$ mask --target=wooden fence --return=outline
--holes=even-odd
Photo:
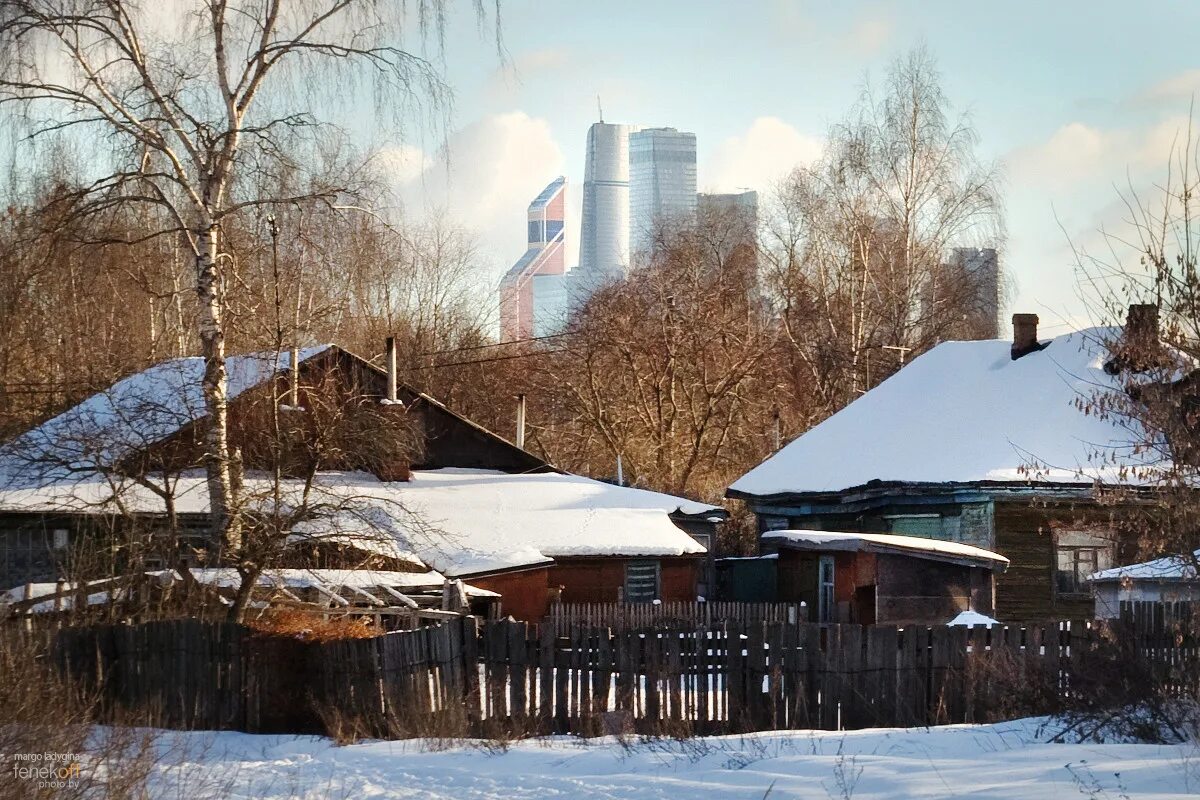
[[[616,603],[573,603],[552,605],[542,624],[550,624],[557,631],[568,631],[575,626],[608,627],[618,630],[668,624],[712,627],[729,621],[742,624],[759,623],[798,623],[807,621],[807,609],[804,603],[757,603],[720,601],[716,602]]]
[[[642,628],[537,625],[508,621],[479,621],[469,617],[422,629],[324,644],[258,636],[236,625],[186,620],[62,630],[54,648],[62,667],[97,686],[111,712],[124,708],[154,708],[158,725],[188,728],[230,728],[254,732],[318,732],[334,726],[373,736],[520,733],[711,733],[790,728],[840,729],[992,721],[1013,713],[1013,687],[1045,680],[1059,694],[1072,691],[1075,664],[1115,629],[1087,620],[980,628],[872,626],[734,622],[711,626],[652,625]],[[1179,667],[1197,660],[1196,638],[1163,628],[1158,631],[1137,631],[1139,651]]]

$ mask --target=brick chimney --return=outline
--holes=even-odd
[[[1044,345],[1038,343],[1038,329],[1039,319],[1038,315],[1029,313],[1017,313],[1012,316],[1013,336],[1013,341],[1010,352],[1012,360],[1016,360],[1027,354],[1043,349]]]

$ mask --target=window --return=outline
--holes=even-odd
[[[53,548],[56,550],[63,550],[67,548],[69,543],[69,533],[67,529],[53,529]]]
[[[818,622],[828,623],[833,621],[835,602],[834,584],[835,578],[835,568],[833,556],[820,556],[818,567]]]
[[[658,561],[646,560],[631,561],[626,564],[624,598],[625,602],[651,602],[659,598],[660,565]]]
[[[1055,544],[1055,582],[1057,592],[1061,594],[1083,594],[1089,591],[1087,580],[1093,573],[1112,567],[1112,543],[1110,539],[1094,532],[1082,531],[1062,531],[1057,533]]]

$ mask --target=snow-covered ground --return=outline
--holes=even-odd
[[[789,732],[695,739],[628,742],[558,738],[523,741],[503,750],[470,743],[448,746],[431,742],[375,742],[338,747],[326,739],[217,733],[173,734],[183,746],[175,748],[153,778],[153,797],[226,798],[333,798],[337,800],[383,798],[525,799],[649,798],[910,798],[1089,798],[1184,797],[1200,795],[1200,750],[1195,746],[1050,743],[1035,719],[994,725],[848,732]]]

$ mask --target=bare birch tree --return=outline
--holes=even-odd
[[[976,134],[965,118],[953,118],[932,60],[924,49],[917,49],[893,63],[879,95],[869,84],[845,121],[832,127],[823,158],[813,166],[797,169],[781,187],[778,208],[768,227],[764,255],[783,330],[791,347],[795,388],[804,394],[807,386],[815,396],[814,421],[833,412],[895,371],[899,366],[957,329],[979,301],[971,279],[946,266],[951,247],[971,245],[996,246],[1002,232],[997,172],[975,158]]]
[[[203,392],[208,419],[206,457],[212,524],[235,552],[239,546],[241,526],[228,433],[225,317],[228,254],[222,247],[222,231],[239,211],[265,204],[320,202],[331,204],[353,187],[339,184],[312,185],[293,197],[260,197],[243,192],[246,173],[303,169],[303,152],[339,130],[323,113],[338,94],[362,96],[345,88],[357,78],[369,79],[367,90],[397,110],[411,100],[441,106],[447,91],[435,61],[402,45],[411,28],[419,40],[443,30],[445,4],[439,0],[406,3],[363,0],[196,0],[190,3],[146,5],[125,0],[0,0],[0,104],[24,114],[35,137],[75,131],[104,155],[74,199],[73,212],[87,216],[115,206],[142,204],[157,208],[166,221],[164,228],[143,235],[175,231],[184,237],[193,266],[197,309],[196,330],[205,364]]]

